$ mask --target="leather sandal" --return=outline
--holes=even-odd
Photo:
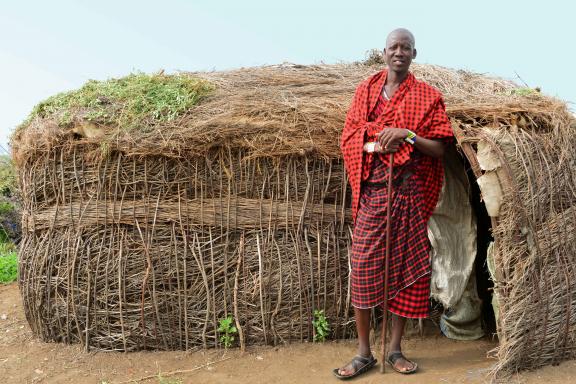
[[[403,352],[393,352],[388,355],[386,362],[397,372],[403,374],[411,374],[416,372],[418,367],[418,365],[414,362],[406,358],[402,353]],[[395,365],[396,363],[399,359],[403,359],[405,360],[413,366],[412,368],[405,370],[398,369]]]
[[[344,380],[351,379],[360,375],[366,372],[376,365],[377,361],[371,354],[369,357],[365,357],[357,355],[346,365],[343,367],[350,366],[355,370],[352,374],[348,375],[342,375],[338,372],[343,368],[337,368],[333,370],[334,375],[339,379]]]

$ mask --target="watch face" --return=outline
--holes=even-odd
[[[376,143],[374,142],[370,142],[366,143],[366,151],[369,152],[374,152],[376,147]]]

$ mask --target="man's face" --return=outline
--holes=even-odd
[[[416,49],[414,48],[413,43],[409,35],[402,33],[392,33],[387,40],[386,47],[384,51],[385,60],[390,70],[397,72],[404,72],[408,71],[410,65],[416,54]]]

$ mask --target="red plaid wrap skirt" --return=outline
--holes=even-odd
[[[412,159],[405,165],[394,169],[394,175],[391,220],[391,240],[389,272],[389,294],[388,307],[391,312],[400,316],[410,318],[426,318],[429,312],[430,278],[431,269],[430,258],[430,244],[427,233],[427,220],[423,218],[425,189],[423,178],[419,177],[419,171],[424,171],[419,166],[421,157],[415,152]],[[387,187],[381,180],[386,180],[388,170],[379,160],[373,164],[371,175],[367,181],[362,183],[358,212],[354,228],[351,255],[351,303],[355,308],[371,308],[382,304],[384,300],[384,274],[386,245]],[[374,184],[371,180],[378,180],[379,184]]]

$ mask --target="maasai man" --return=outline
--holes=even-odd
[[[347,116],[341,139],[341,147],[352,192],[352,212],[354,223],[351,254],[351,302],[354,308],[359,344],[358,355],[341,368],[333,370],[338,378],[349,378],[359,375],[374,366],[376,361],[371,352],[369,338],[371,308],[381,305],[384,300],[384,276],[388,169],[390,153],[394,153],[393,190],[391,205],[391,241],[388,307],[392,315],[392,329],[389,349],[386,360],[399,373],[414,373],[418,366],[401,353],[401,344],[406,318],[426,318],[429,311],[430,279],[431,270],[430,245],[427,234],[427,223],[436,205],[442,184],[443,172],[441,161],[446,143],[452,139],[453,134],[441,93],[424,82],[417,80],[409,70],[412,60],[416,57],[415,40],[411,32],[405,29],[396,29],[388,35],[383,53],[387,67],[369,78],[358,86]]]

